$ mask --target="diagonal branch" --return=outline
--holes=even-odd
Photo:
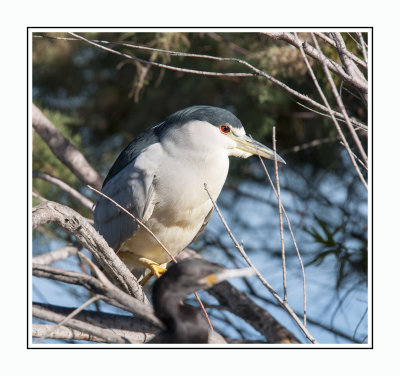
[[[60,179],[55,177],[50,174],[43,172],[37,171],[33,171],[32,174],[33,178],[39,178],[43,180],[51,183],[57,186],[70,195],[74,198],[85,207],[92,211],[93,202],[83,195],[78,191]]]
[[[96,187],[101,187],[103,180],[101,176],[93,169],[81,152],[72,145],[69,140],[65,138],[39,109],[35,104],[32,104],[32,123],[33,127],[43,140],[49,147],[57,158],[63,163],[85,184],[90,184]]]
[[[53,251],[44,253],[37,256],[32,259],[32,262],[37,264],[48,265],[53,263],[64,259],[72,255],[76,255],[80,249],[80,248],[75,245],[71,244]]]
[[[71,208],[52,201],[46,201],[33,208],[32,217],[32,225],[33,229],[48,222],[53,222],[60,227],[75,236],[78,242],[85,248],[91,252],[110,278],[125,291],[141,301],[149,303],[141,287],[135,278],[126,266],[109,246],[102,236],[89,224],[85,218]]]

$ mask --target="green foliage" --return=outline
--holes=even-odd
[[[33,140],[32,169],[37,171],[46,172],[64,181],[74,188],[79,189],[80,183],[76,176],[56,157],[47,145],[36,132],[33,132]],[[68,125],[75,120],[73,116],[66,115],[59,111],[51,111],[43,108],[43,113],[68,140],[76,147],[81,150],[83,149],[82,144],[81,135],[75,131]],[[79,206],[76,206],[74,202],[70,202],[69,196],[56,186],[36,177],[34,184],[35,189],[45,198],[64,203],[69,204],[75,209],[83,209]],[[35,197],[32,205],[37,205],[38,201]]]
[[[343,239],[348,239],[344,236],[345,224],[333,227],[325,221],[314,215],[315,222],[317,226],[309,226],[303,230],[313,238],[313,240],[321,246],[317,253],[307,265],[320,265],[330,259],[329,255],[335,258],[337,275],[336,280],[336,287],[339,288],[344,281],[349,278],[354,271],[358,272],[362,277],[363,282],[366,282],[368,267],[368,253],[366,247],[349,247]]]

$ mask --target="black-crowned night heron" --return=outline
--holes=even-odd
[[[229,156],[245,158],[255,154],[274,160],[274,154],[272,150],[248,137],[239,119],[230,112],[224,109],[210,106],[194,106],[179,111],[171,115],[163,122],[148,129],[131,142],[121,153],[107,175],[103,185],[102,192],[128,210],[152,231],[173,256],[177,255],[192,242],[208,223],[213,209],[213,205],[204,187],[205,182],[214,201],[218,198],[227,176],[229,165]],[[142,278],[146,268],[150,268],[155,274],[162,273],[167,262],[171,261],[169,256],[149,232],[138,224],[129,216],[104,197],[99,197],[96,201],[94,216],[95,227],[138,279]],[[277,160],[284,163],[283,159],[277,155]]]
[[[216,264],[200,259],[187,259],[172,266],[154,283],[152,297],[155,315],[165,324],[167,329],[150,342],[163,343],[208,343],[209,328],[199,309],[190,305],[182,304],[186,296],[200,289],[207,289],[229,278],[243,277],[255,274],[252,268],[239,269],[226,269]]]

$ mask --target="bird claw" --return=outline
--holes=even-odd
[[[150,271],[150,273],[145,276],[140,283],[142,287],[143,286],[144,286],[153,275],[157,277],[155,278],[158,278],[163,274],[165,273],[167,269],[156,263],[152,262],[147,265],[147,267]]]

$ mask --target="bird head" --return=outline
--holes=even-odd
[[[254,270],[250,268],[232,269],[227,269],[217,264],[202,259],[194,258],[186,259],[178,263],[171,266],[166,273],[157,280],[156,283],[161,284],[166,278],[173,284],[173,288],[181,290],[183,296],[201,289],[207,289],[227,279],[233,278],[250,276],[254,274]]]
[[[196,150],[214,152],[222,152],[230,156],[234,156],[243,158],[247,158],[253,155],[258,155],[273,160],[275,159],[275,154],[273,150],[249,137],[246,133],[244,128],[240,120],[228,110],[222,108],[210,106],[192,106],[179,111],[169,116],[169,117],[162,127],[166,135],[166,142],[168,142],[168,132],[173,140],[174,146],[178,143],[192,151]],[[278,162],[285,163],[285,161],[276,153],[276,158]]]

